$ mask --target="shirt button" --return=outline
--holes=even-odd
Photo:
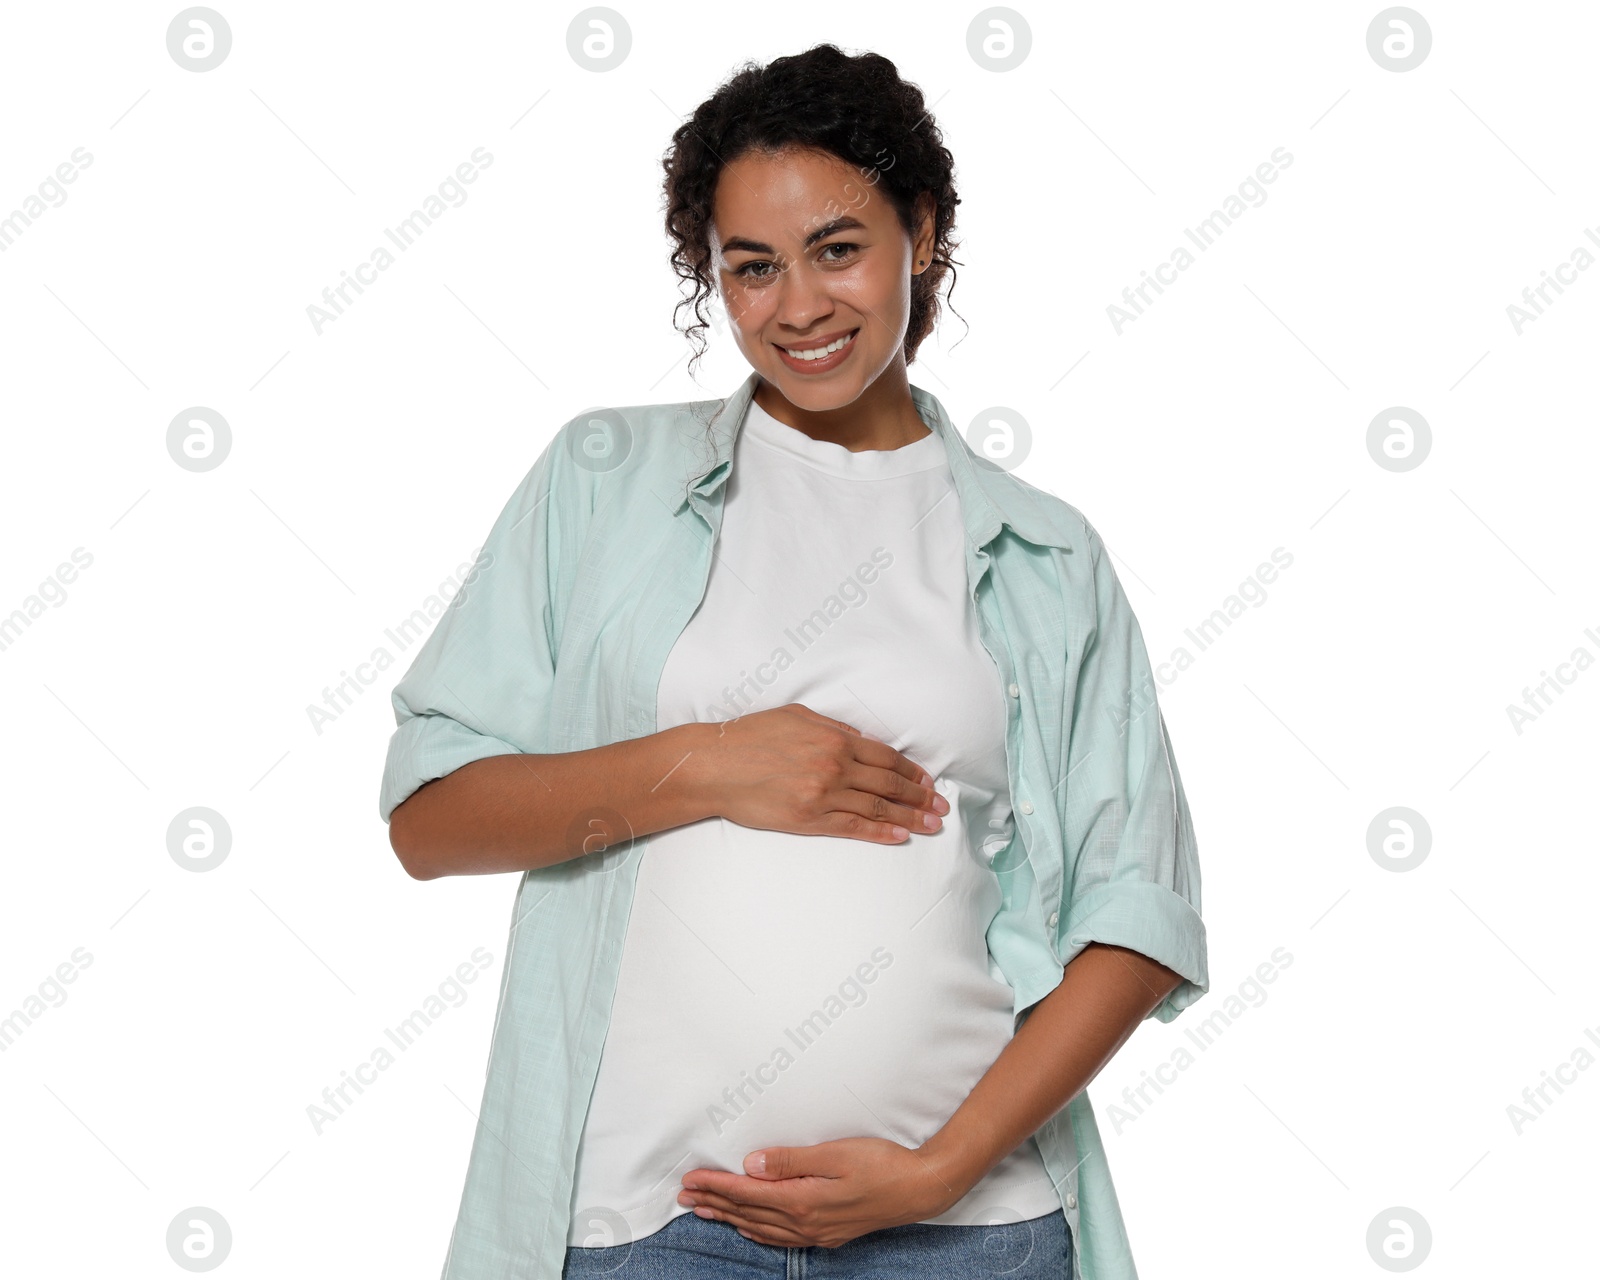
[[[1031,815],[1033,812],[1033,807],[1030,802],[1022,801],[1019,807],[1021,812],[1025,815]]]
[[[1066,1208],[1070,1210],[1076,1209],[1077,1205],[1077,1199],[1075,1194],[1069,1193],[1066,1198]]]
[[[1009,685],[1008,692],[1011,697],[1016,698],[1020,696],[1020,687],[1014,682]]]
[[[1048,918],[1047,923],[1052,928],[1056,926],[1059,918],[1059,912],[1052,912]]]

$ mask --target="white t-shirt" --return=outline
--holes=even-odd
[[[1013,991],[987,950],[985,933],[1002,900],[990,861],[1013,834],[1004,739],[1008,711],[995,664],[982,644],[966,583],[961,512],[941,439],[934,432],[896,450],[852,452],[776,421],[753,401],[739,434],[705,598],[668,655],[658,692],[658,727],[723,720],[796,701],[890,744],[927,770],[951,807],[938,833],[913,834],[900,845],[759,830],[716,817],[656,833],[645,840],[607,1038],[577,1156],[569,1245],[593,1247],[646,1237],[689,1209],[677,1202],[682,1175],[699,1166],[742,1173],[744,1156],[766,1145],[805,1146],[852,1136],[880,1136],[914,1148],[933,1135],[958,1108],[1013,1035]],[[1031,1136],[934,1223],[970,1226],[1038,1217],[1062,1207]]]

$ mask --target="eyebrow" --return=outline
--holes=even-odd
[[[847,215],[836,219],[815,230],[806,237],[803,247],[808,249],[819,240],[843,230],[866,230],[865,224],[853,217]],[[743,237],[735,236],[723,243],[723,253],[743,251],[759,254],[772,255],[777,252],[770,245]]]

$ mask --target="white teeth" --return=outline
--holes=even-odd
[[[814,360],[819,359],[842,348],[856,336],[852,333],[822,348],[799,350],[787,348],[781,348],[793,358],[804,360]]]

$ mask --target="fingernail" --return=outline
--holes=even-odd
[[[940,819],[937,815],[929,813],[923,813],[922,818],[924,827],[928,830],[936,830],[940,823]]]
[[[745,1162],[745,1168],[748,1175],[759,1175],[764,1173],[766,1169],[766,1157],[764,1152],[757,1152],[748,1156]]]
[[[936,793],[933,802],[933,806],[936,812],[942,815],[947,814],[950,810],[950,804],[943,796]]]

